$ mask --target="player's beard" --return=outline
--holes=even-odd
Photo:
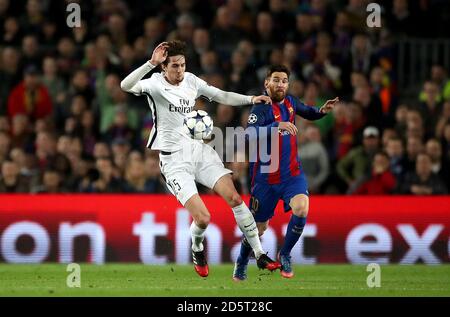
[[[283,90],[284,91],[274,90],[271,89],[271,96],[272,101],[277,102],[281,102],[286,96],[286,92]]]

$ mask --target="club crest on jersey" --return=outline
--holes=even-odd
[[[249,115],[248,122],[249,124],[253,124],[257,122],[258,118],[257,118],[256,114],[252,113]]]
[[[288,107],[288,109],[291,116],[294,112],[294,109],[292,107]]]

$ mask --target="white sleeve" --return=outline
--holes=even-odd
[[[226,105],[237,106],[252,104],[252,97],[254,96],[249,96],[236,93],[232,92],[227,92],[219,89],[219,88],[212,86],[208,84],[203,80],[197,77],[196,76],[197,88],[198,90],[197,97],[202,96],[207,97],[210,101],[214,100],[215,101]]]
[[[121,81],[120,85],[122,90],[132,93],[136,95],[141,95],[143,92],[144,87],[141,84],[141,80],[146,74],[152,70],[155,66],[153,65],[148,61],[143,65],[138,68],[132,72]]]

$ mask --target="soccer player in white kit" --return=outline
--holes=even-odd
[[[235,188],[230,175],[231,171],[225,168],[217,153],[212,147],[200,141],[190,138],[183,129],[183,120],[186,114],[194,110],[195,99],[202,96],[226,105],[237,106],[264,102],[270,104],[272,100],[267,96],[248,96],[230,92],[226,92],[209,85],[203,80],[191,73],[185,72],[186,66],[185,56],[186,44],[180,41],[161,42],[154,50],[151,59],[124,78],[121,83],[121,88],[125,91],[138,95],[146,95],[152,112],[154,123],[147,146],[153,150],[159,150],[161,171],[168,187],[178,200],[190,213],[193,219],[190,229],[192,241],[192,254],[195,270],[202,277],[208,276],[209,272],[203,246],[204,234],[210,220],[210,214],[198,193],[195,181],[200,183],[211,189],[224,198],[233,211],[234,216],[238,225],[254,251],[258,268],[263,269],[274,270],[280,268],[280,264],[269,258],[262,248],[257,229],[253,216]],[[163,72],[153,74],[150,78],[142,80],[145,75],[158,65],[162,66]]]

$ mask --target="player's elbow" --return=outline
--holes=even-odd
[[[120,86],[123,91],[128,92],[130,88],[128,86],[125,81],[126,80],[122,80],[120,83]]]

